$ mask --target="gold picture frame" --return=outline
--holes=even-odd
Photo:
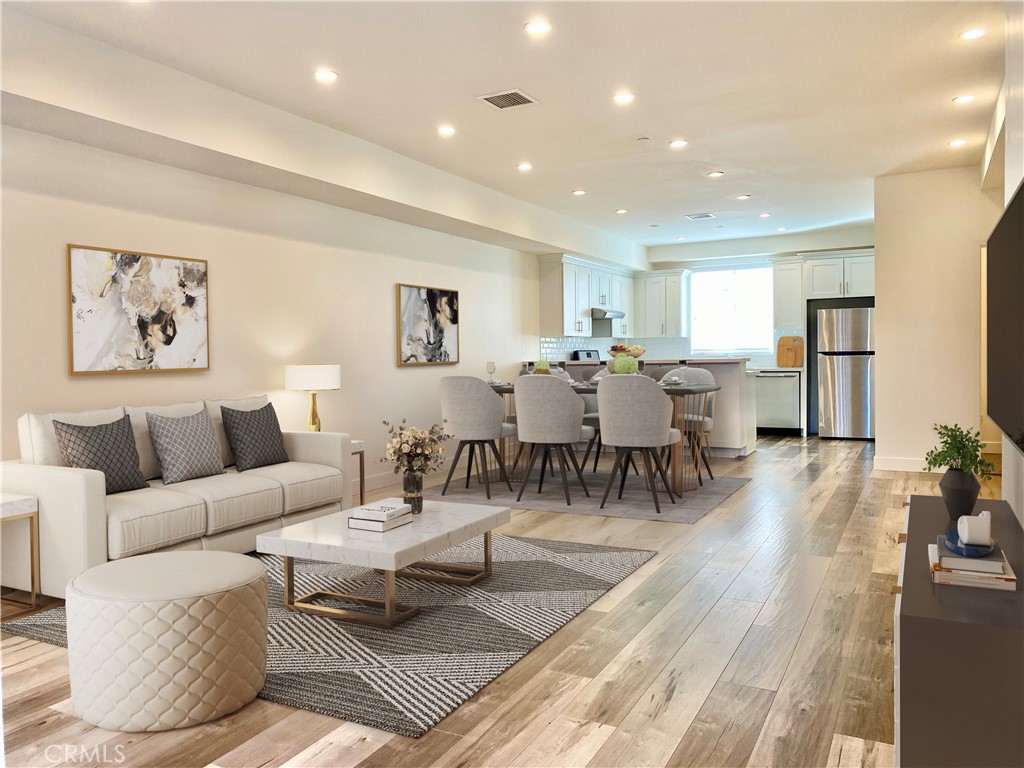
[[[204,260],[76,244],[67,244],[68,349],[68,372],[74,376],[132,373],[189,372],[209,370],[208,262]]]
[[[396,288],[396,362],[399,367],[413,367],[427,365],[454,365],[459,363],[459,291],[429,286],[397,283]]]

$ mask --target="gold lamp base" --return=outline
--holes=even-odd
[[[307,430],[313,432],[319,432],[322,430],[317,408],[317,391],[310,391],[310,407],[307,426]]]

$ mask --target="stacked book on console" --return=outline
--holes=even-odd
[[[386,499],[378,502],[357,507],[351,510],[347,526],[351,529],[385,532],[412,522],[413,518],[411,506],[403,503],[398,499]]]
[[[984,557],[966,557],[953,553],[945,544],[943,535],[938,535],[936,545],[929,545],[929,557],[932,583],[973,587],[1006,591],[1016,591],[1016,576],[999,545],[995,544],[992,553]]]

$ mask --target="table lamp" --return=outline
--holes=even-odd
[[[285,386],[286,390],[306,391],[310,392],[310,407],[307,427],[309,431],[319,432],[321,427],[317,409],[317,391],[338,390],[341,384],[341,366],[337,364],[324,364],[322,365],[285,365]]]

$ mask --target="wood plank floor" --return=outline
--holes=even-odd
[[[749,459],[715,461],[715,474],[751,477],[751,481],[698,523],[691,525],[519,510],[502,533],[653,549],[659,554],[417,741],[261,700],[220,721],[188,730],[153,734],[124,734],[89,727],[71,715],[66,651],[6,634],[2,636],[4,742],[7,766],[103,765],[123,756],[125,766],[347,766],[391,768],[430,766],[594,766],[889,766],[893,762],[892,619],[903,498],[910,493],[937,494],[937,475],[872,471],[871,443],[766,437]],[[985,496],[999,497],[997,481],[985,485]],[[397,492],[391,488],[369,496],[379,498]]]

